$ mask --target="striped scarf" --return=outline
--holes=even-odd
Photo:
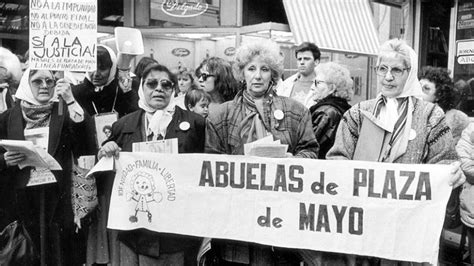
[[[392,133],[389,141],[381,161],[391,161],[395,160],[397,156],[404,153],[407,147],[402,147],[403,145],[402,140],[406,135],[405,131],[407,123],[408,117],[409,101],[409,97],[408,97],[394,99],[399,101],[398,107],[396,111],[398,115],[398,117],[393,127]],[[377,100],[374,109],[373,113],[375,117],[380,118],[382,108],[389,108],[388,100],[384,95],[380,95]],[[391,154],[394,149],[397,154]],[[390,109],[385,111],[390,112]],[[402,148],[402,150],[399,149]]]

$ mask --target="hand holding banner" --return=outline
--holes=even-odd
[[[112,195],[108,223],[109,228],[121,230],[144,228],[155,231],[197,236],[238,240],[276,246],[372,256],[390,259],[434,263],[437,259],[437,253],[447,200],[450,194],[449,177],[450,167],[446,165],[422,165],[381,163],[357,161],[339,161],[286,158],[282,159],[227,155],[128,153],[122,152],[116,163],[116,175]],[[181,164],[186,161],[186,168]]]

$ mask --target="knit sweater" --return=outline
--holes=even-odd
[[[415,138],[408,141],[408,147],[404,154],[397,158],[394,163],[420,164],[425,163],[431,164],[440,163],[448,164],[458,159],[455,149],[454,142],[450,129],[446,123],[444,114],[441,108],[431,103],[412,97],[414,107],[412,125],[406,125],[416,132]],[[353,159],[355,148],[358,141],[359,137],[365,137],[359,135],[364,117],[361,112],[361,110],[372,112],[376,103],[375,99],[364,101],[354,106],[346,112],[341,121],[336,134],[336,139],[334,144],[327,154],[327,159]]]

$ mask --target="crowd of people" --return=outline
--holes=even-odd
[[[218,57],[205,58],[194,70],[184,67],[169,70],[166,63],[144,56],[133,69],[131,87],[118,79],[117,56],[108,46],[99,45],[97,49],[97,70],[85,74],[82,81],[73,82],[52,71],[27,69],[22,72],[18,59],[8,49],[0,48],[0,139],[29,140],[39,144],[60,163],[62,170],[18,168],[26,154],[0,149],[0,229],[17,220],[22,221],[37,250],[42,252],[30,263],[48,265],[195,265],[202,238],[159,233],[143,230],[121,231],[106,229],[113,175],[104,173],[97,180],[98,206],[84,218],[81,229],[75,226],[71,194],[72,170],[80,155],[96,155],[97,160],[105,156],[118,156],[120,151],[132,151],[133,143],[178,138],[179,153],[208,153],[243,155],[245,144],[270,136],[288,146],[287,157],[336,160],[356,160],[411,164],[448,164],[451,168],[450,184],[455,188],[463,185],[470,194],[463,192],[465,203],[461,209],[466,226],[474,227],[471,185],[474,181],[474,130],[465,114],[457,109],[461,96],[445,68],[425,67],[418,71],[418,55],[404,41],[393,39],[381,45],[375,68],[378,95],[374,98],[350,105],[354,91],[350,69],[336,62],[320,63],[321,53],[317,45],[307,42],[300,44],[295,51],[299,72],[282,81],[283,59],[278,45],[270,40],[244,44],[237,49],[233,63]],[[212,248],[202,259],[204,265],[300,265],[363,264],[388,264],[397,262],[381,259],[320,252],[277,248],[253,243],[212,239]],[[55,178],[56,183],[27,187],[28,180],[40,174]],[[96,128],[97,116],[114,115],[113,125]],[[361,130],[367,122],[376,125],[380,129],[368,133]],[[106,140],[100,143],[93,137],[97,134],[106,134]],[[179,121],[187,121],[189,130],[182,132]],[[31,130],[44,132],[40,141]],[[474,231],[470,230],[468,235],[474,242]]]

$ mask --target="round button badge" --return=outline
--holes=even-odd
[[[275,119],[280,120],[282,120],[284,118],[284,114],[282,110],[276,110],[275,109],[274,114]]]
[[[181,122],[179,125],[179,127],[182,131],[186,131],[190,129],[190,123],[186,121],[183,121],[185,122]]]

